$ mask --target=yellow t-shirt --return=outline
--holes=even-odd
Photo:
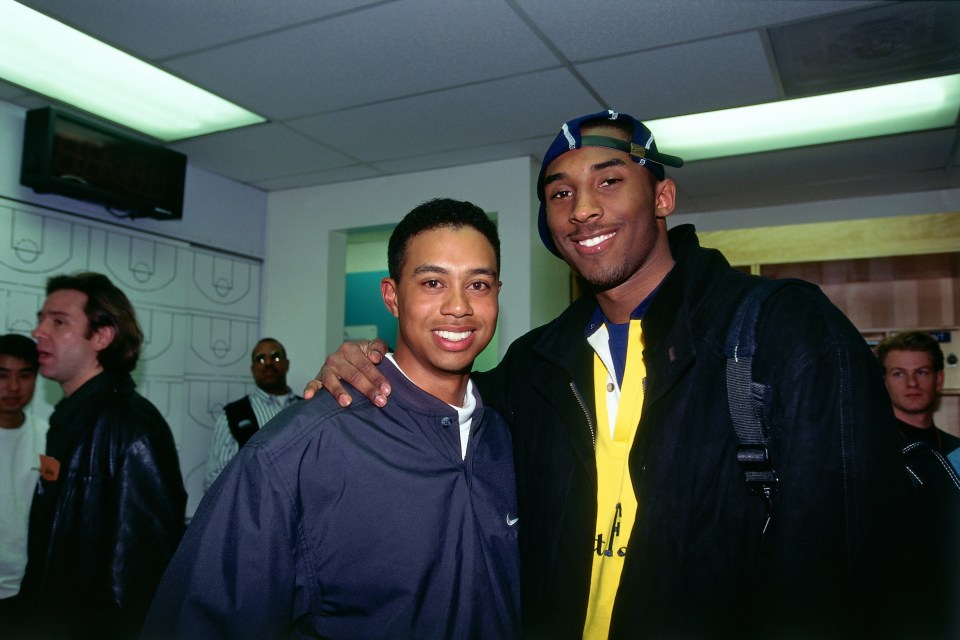
[[[598,474],[597,519],[590,593],[583,638],[587,640],[606,639],[609,632],[612,610],[637,509],[637,505],[628,467],[628,459],[642,412],[644,380],[646,373],[642,357],[643,340],[640,320],[630,320],[627,355],[622,388],[617,387],[617,377],[611,361],[607,365],[598,353],[594,357],[595,403],[597,415],[596,461]]]

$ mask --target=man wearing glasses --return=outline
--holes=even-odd
[[[207,469],[204,479],[204,491],[208,489],[223,469],[252,435],[281,410],[302,398],[293,394],[286,381],[289,364],[283,345],[273,338],[263,338],[257,342],[252,352],[251,370],[257,389],[244,397],[225,406],[215,425],[208,455]]]

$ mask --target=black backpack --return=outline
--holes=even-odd
[[[760,279],[743,297],[729,327],[725,345],[727,395],[730,413],[739,443],[737,458],[744,473],[748,494],[759,496],[764,503],[768,516],[765,532],[774,516],[779,481],[770,456],[768,427],[765,415],[765,405],[769,392],[769,386],[753,381],[752,364],[756,349],[756,325],[763,304],[774,292],[787,285],[814,286],[804,281],[795,279]],[[924,443],[912,442],[902,448],[905,467],[916,491],[934,499],[960,502],[960,476],[943,454]]]
[[[769,393],[769,386],[754,381],[752,375],[752,363],[756,348],[756,327],[762,305],[774,292],[789,284],[811,285],[802,281],[787,279],[776,280],[760,279],[744,295],[730,323],[724,347],[724,356],[726,360],[726,381],[729,410],[738,441],[737,460],[744,473],[747,492],[758,497],[762,500],[768,516],[761,535],[766,533],[775,514],[779,480],[770,455],[768,426],[766,422],[765,406]]]
[[[901,451],[906,471],[913,485],[912,511],[903,515],[916,528],[913,539],[904,540],[903,552],[912,552],[912,564],[920,569],[920,580],[901,586],[909,632],[916,637],[953,639],[960,636],[960,607],[956,606],[956,595],[960,590],[960,476],[942,453],[922,441],[905,444]],[[730,324],[725,344],[727,394],[730,413],[739,444],[736,458],[743,471],[748,493],[760,497],[768,514],[760,539],[765,536],[776,513],[779,480],[770,455],[770,436],[766,420],[765,405],[770,393],[769,386],[753,381],[752,362],[757,349],[756,324],[763,304],[774,292],[787,285],[814,286],[795,279],[760,279],[744,296]]]

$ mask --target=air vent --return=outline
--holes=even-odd
[[[803,21],[768,29],[768,34],[786,97],[791,98],[834,92],[960,72],[960,2],[896,2],[870,8]]]

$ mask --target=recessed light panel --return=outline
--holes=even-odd
[[[843,92],[649,121],[647,125],[655,134],[658,147],[667,153],[678,155],[687,161],[723,157],[948,127],[955,126],[960,108],[960,74]]]
[[[0,0],[0,78],[46,96],[164,141],[171,141],[263,122],[264,118],[53,19],[11,0]]]

